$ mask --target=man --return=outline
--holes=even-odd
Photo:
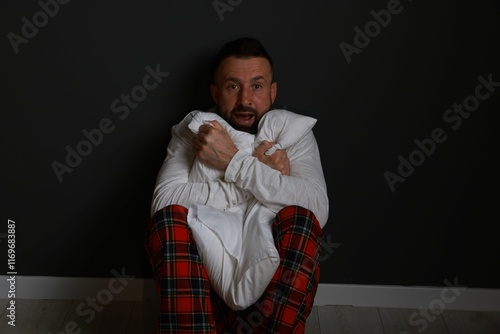
[[[264,142],[254,150],[252,155],[237,149],[226,130],[216,120],[201,126],[196,136],[188,130],[185,120],[172,129],[172,139],[168,147],[166,159],[159,172],[152,202],[152,217],[147,230],[146,247],[152,266],[161,301],[158,333],[303,333],[306,319],[311,310],[319,279],[318,255],[323,227],[328,217],[328,201],[317,143],[310,129],[298,142],[290,155],[284,150],[278,150],[271,155],[264,154],[274,143]],[[188,208],[193,205],[208,205],[224,211],[253,197],[278,212],[272,224],[275,243],[281,260],[270,284],[257,302],[243,311],[234,311],[226,305],[211,287],[187,222]],[[216,105],[215,112],[237,130],[256,133],[260,118],[270,110],[277,94],[277,84],[273,79],[273,65],[271,57],[257,39],[241,38],[223,45],[214,63],[210,93]],[[223,171],[224,179],[203,183],[188,183],[188,176],[195,157],[211,168]]]

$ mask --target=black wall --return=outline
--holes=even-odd
[[[207,84],[209,60],[223,43],[236,37],[250,35],[260,39],[275,59],[278,88],[277,106],[318,118],[314,131],[320,147],[330,199],[330,218],[325,228],[325,247],[322,259],[322,283],[441,286],[446,278],[470,287],[500,288],[500,280],[493,275],[500,253],[497,233],[498,217],[498,115],[500,103],[500,8],[497,1],[400,1],[271,1],[75,1],[50,7],[53,17],[40,15],[41,5],[35,1],[11,1],[3,1],[0,17],[1,86],[2,208],[4,223],[0,228],[0,247],[6,255],[7,218],[16,221],[17,270],[19,275],[107,277],[113,269],[127,267],[127,273],[141,277],[152,277],[143,249],[142,240],[155,179],[170,139],[170,128],[191,110],[211,107]],[[82,131],[100,127],[107,131],[91,146],[92,151],[59,179],[54,170],[54,161],[66,166],[67,146],[74,149],[86,138]],[[162,71],[160,84],[126,114],[121,94],[139,93],[148,67]],[[369,23],[370,42],[356,35],[355,27],[362,29],[375,17],[371,10],[381,14],[385,27]],[[404,177],[391,188],[386,179],[389,171],[395,178],[401,159],[412,160],[418,167],[400,167]],[[447,110],[465,102],[471,111],[465,118]],[[490,88],[479,88],[480,99],[475,97],[480,77],[494,82]],[[341,48],[359,46],[348,61]],[[34,14],[39,25],[37,33],[27,27]],[[415,139],[427,144],[427,153],[419,153]],[[219,16],[213,4],[230,6]],[[390,20],[379,11],[389,8],[392,12]]]

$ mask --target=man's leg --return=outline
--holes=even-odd
[[[226,305],[225,316],[219,313],[224,307],[217,298],[213,298],[213,304],[216,309],[214,313],[218,327],[230,328],[230,333],[278,333],[282,334],[291,333],[304,333],[306,320],[311,311],[320,276],[320,267],[318,261],[319,252],[322,239],[322,230],[314,214],[309,210],[296,206],[290,206],[281,210],[277,215],[273,224],[273,232],[276,246],[281,258],[280,265],[263,295],[255,304],[243,311],[237,312],[230,310]],[[224,326],[219,327],[220,322],[224,322]]]
[[[210,298],[211,290],[206,272],[203,266],[187,223],[187,209],[177,205],[172,205],[156,212],[151,219],[148,226],[145,245],[152,267],[157,288],[160,295],[160,309],[158,333],[215,333],[215,328]]]

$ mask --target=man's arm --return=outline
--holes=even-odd
[[[194,135],[187,126],[191,119],[188,115],[182,122],[172,128],[172,137],[167,150],[167,156],[158,174],[152,200],[151,213],[152,214],[168,205],[176,204],[188,207],[195,204],[209,205],[219,209],[224,210],[247,201],[252,197],[251,193],[238,187],[232,182],[227,182],[223,180],[217,180],[209,182],[199,183],[191,183],[187,180],[195,157],[195,153],[192,142]]]
[[[308,131],[296,144],[287,150],[290,166],[288,175],[270,167],[257,158],[239,150],[231,160],[225,171],[225,181],[234,182],[237,186],[249,191],[261,202],[273,211],[277,211],[287,205],[299,205],[312,211],[316,216],[322,228],[328,219],[329,205],[324,177],[322,169],[318,147],[312,131]]]
[[[286,153],[282,151],[277,151],[267,159],[253,156],[241,150],[236,149],[226,130],[216,121],[211,121],[210,124],[202,125],[198,134],[193,140],[197,157],[204,163],[225,172],[225,181],[230,183],[234,182],[236,186],[250,192],[253,196],[270,209],[277,212],[283,207],[291,205],[298,205],[313,211],[322,227],[327,222],[329,209],[326,188],[317,144],[311,129],[294,145],[289,148]]]

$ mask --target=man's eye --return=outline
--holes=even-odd
[[[263,86],[259,84],[255,84],[254,87],[254,88],[259,89],[261,89]]]
[[[236,90],[238,88],[237,85],[233,84],[231,84],[226,87],[230,90]]]

